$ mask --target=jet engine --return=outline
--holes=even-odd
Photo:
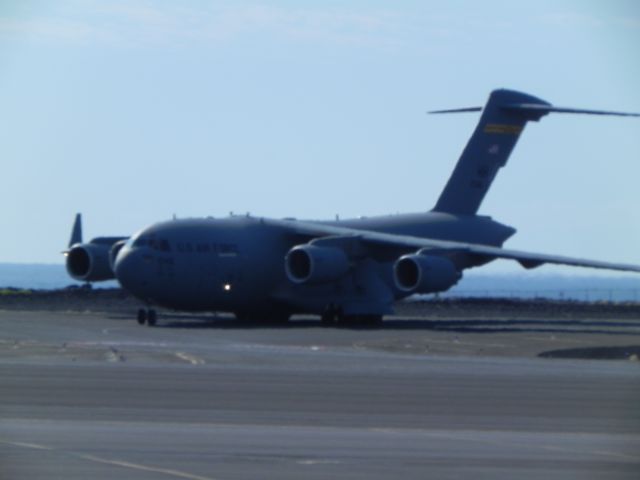
[[[394,278],[397,288],[402,291],[409,293],[433,293],[447,290],[458,282],[461,277],[461,274],[450,260],[446,258],[432,255],[410,254],[401,257],[397,260],[394,266]]]
[[[105,244],[84,243],[72,246],[66,253],[66,267],[70,276],[77,280],[90,282],[95,281],[107,280],[115,278],[113,271],[110,264],[110,255],[111,245]]]
[[[125,244],[127,240],[120,240],[112,245],[109,251],[109,264],[112,271],[115,272],[115,264],[117,256],[119,252]]]
[[[293,247],[287,254],[285,258],[285,268],[288,279],[296,284],[313,283],[320,283],[335,280],[346,274],[350,268],[350,263],[345,251],[337,247],[319,246],[307,244]]]

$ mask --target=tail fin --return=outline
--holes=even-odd
[[[496,90],[491,93],[478,124],[461,155],[455,168],[434,208],[435,211],[471,215],[477,212],[499,169],[505,165],[525,125],[528,120],[538,120],[544,113],[537,115],[529,115],[516,111],[505,110],[502,106],[517,103],[523,103],[550,108],[550,104],[539,99],[522,93],[506,90]],[[432,112],[435,113],[450,113],[462,111],[476,111],[482,109],[477,108]]]
[[[69,248],[78,243],[82,243],[82,223],[81,214],[77,212],[72,229],[71,235],[68,246]]]
[[[555,107],[536,97],[516,91],[501,89],[492,92],[484,108],[478,107],[436,111],[429,113],[455,113],[477,111],[484,111],[476,128],[463,151],[453,172],[439,198],[433,210],[443,212],[465,215],[472,215],[477,212],[499,169],[505,165],[525,126],[528,121],[537,121],[543,116],[551,112],[564,113],[577,113],[601,115],[640,116],[640,114]]]

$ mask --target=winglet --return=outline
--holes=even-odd
[[[82,222],[81,213],[77,213],[73,225],[71,235],[68,246],[69,248],[78,243],[82,243]]]

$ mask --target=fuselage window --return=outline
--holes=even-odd
[[[135,240],[132,247],[149,247],[155,250],[166,252],[170,252],[171,248],[168,240],[164,239],[158,239],[151,237],[143,236]],[[180,245],[178,247],[180,250]]]

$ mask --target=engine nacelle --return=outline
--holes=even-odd
[[[70,276],[77,280],[90,282],[113,279],[115,276],[110,264],[110,255],[111,245],[103,244],[86,243],[73,246],[66,254],[66,267]]]
[[[400,257],[396,262],[394,266],[394,277],[395,283],[398,289],[404,292],[411,293],[433,293],[447,290],[458,282],[462,275],[448,258],[430,255],[411,254]]]
[[[350,268],[350,263],[345,251],[337,247],[317,246],[310,244],[294,246],[287,254],[285,258],[285,268],[288,279],[296,284],[313,283],[321,283],[336,280],[346,274]]]
[[[120,251],[125,244],[127,240],[120,240],[112,245],[109,252],[109,264],[112,271],[113,272],[115,272],[115,264],[117,256]]]

